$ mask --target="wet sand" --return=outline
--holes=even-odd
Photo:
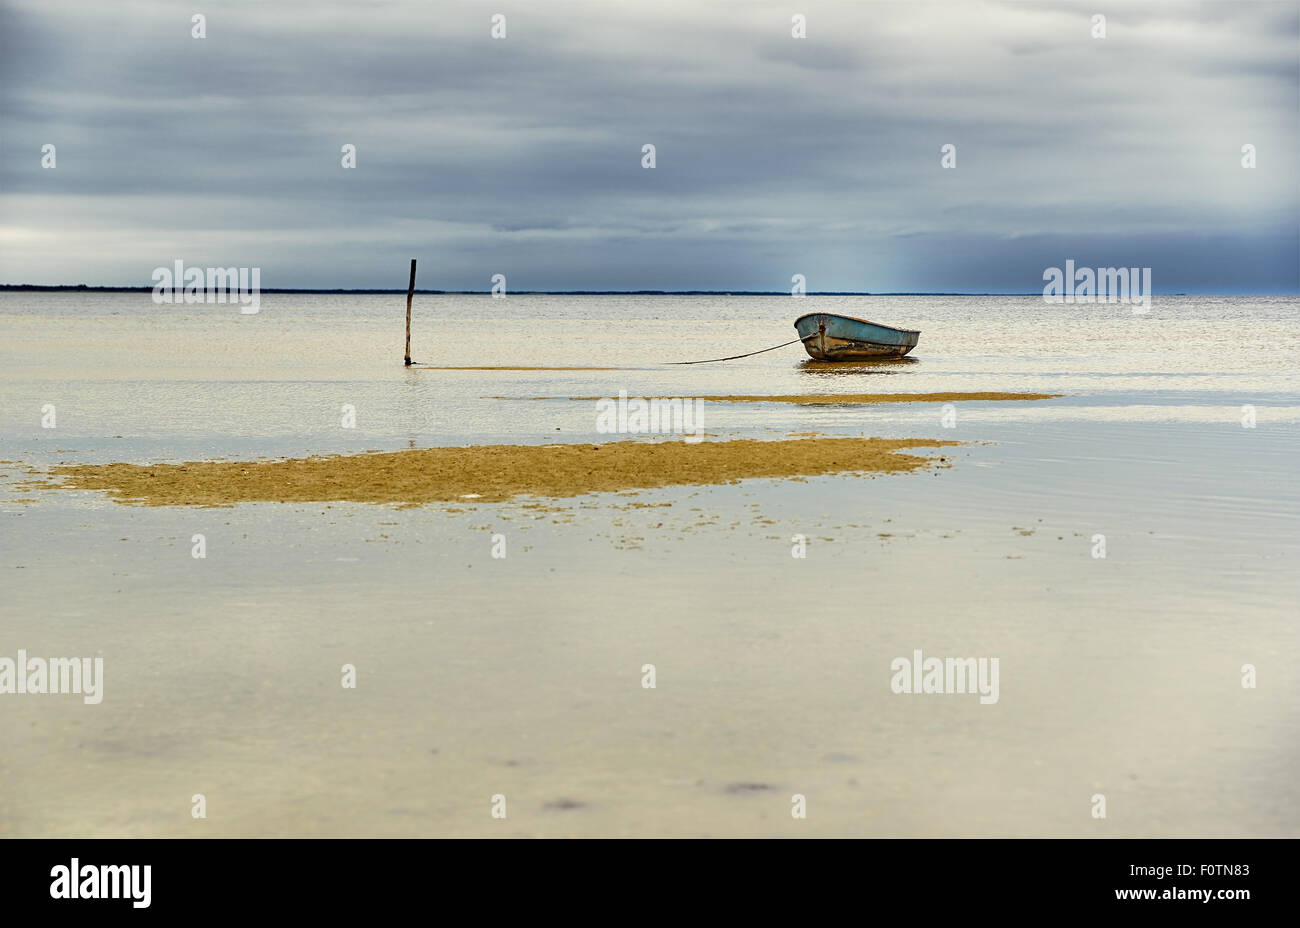
[[[273,461],[209,461],[162,465],[141,465],[124,463],[59,465],[49,471],[62,489],[105,490],[118,502],[155,506],[223,506],[256,501],[293,502],[344,501],[414,505],[445,501],[498,501],[521,495],[567,497],[591,493],[685,485],[727,484],[750,478],[785,478],[847,472],[878,473],[908,471],[947,459],[898,453],[904,448],[954,446],[961,442],[927,439],[817,438],[779,441],[740,440],[694,443],[679,441],[626,441],[601,444],[497,445],[412,449],[395,452],[324,456]]]

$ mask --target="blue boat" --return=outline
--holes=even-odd
[[[899,329],[848,316],[826,313],[810,313],[796,319],[794,325],[808,354],[814,359],[826,361],[855,361],[900,358],[909,353],[919,340],[919,331]]]

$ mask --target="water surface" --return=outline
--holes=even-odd
[[[0,695],[0,834],[255,835],[725,834],[744,835],[1292,835],[1299,834],[1297,620],[1300,307],[1294,298],[1157,297],[1146,316],[1126,306],[1052,306],[1032,297],[416,297],[413,356],[433,366],[617,367],[606,371],[439,371],[402,368],[404,296],[265,295],[257,316],[220,306],[155,306],[146,294],[0,294],[0,459],[40,469],[54,463],[280,456],[456,444],[600,441],[594,404],[564,397],[1031,390],[1066,395],[1046,402],[957,404],[946,428],[942,405],[708,404],[705,425],[714,437],[780,438],[793,433],[963,439],[949,469],[867,478],[848,475],[534,501],[425,507],[247,504],[225,509],[128,508],[94,493],[21,490],[15,465],[0,488],[0,655],[103,656],[106,698],[92,707],[71,696]],[[719,365],[664,364],[758,349],[793,338],[793,317],[819,308],[923,330],[913,362],[842,370],[809,364],[797,346]],[[919,648],[928,656],[999,657],[1001,697],[892,694],[890,662]],[[790,818],[793,794],[807,796],[808,819]],[[493,795],[507,796],[507,819],[490,817]],[[1258,688],[1242,689],[1242,665],[1257,667]],[[358,688],[339,685],[346,663],[357,666]],[[1091,817],[1093,795],[1107,796],[1107,819]],[[189,814],[196,793],[207,797],[207,820]],[[207,558],[190,557],[195,533],[206,535]],[[655,664],[657,688],[642,688],[642,665]],[[807,558],[791,558],[794,535],[807,539]],[[55,406],[57,428],[40,427],[45,406]]]

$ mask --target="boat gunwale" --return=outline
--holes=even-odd
[[[921,334],[919,330],[908,330],[873,322],[862,318],[849,316],[839,313],[827,312],[822,311],[806,313],[795,319],[794,325],[797,329],[799,321],[815,316],[832,316],[873,326],[894,331],[917,335]]]

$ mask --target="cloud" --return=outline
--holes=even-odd
[[[190,38],[190,12],[165,2],[18,2],[1,10],[0,281],[136,284],[173,259],[262,266],[264,286],[394,287],[405,258],[417,254],[438,270],[430,287],[487,289],[490,273],[507,272],[513,289],[780,289],[799,271],[814,290],[1036,289],[1043,266],[1081,255],[1052,252],[1073,242],[1116,256],[1108,263],[1153,265],[1158,290],[1293,291],[1300,287],[1300,202],[1294,156],[1300,141],[1300,16],[1293,5],[1250,2],[1108,4],[1106,39],[1091,38],[1090,11],[1076,4],[1014,2],[808,3],[808,39],[791,39],[789,5],[676,2],[616,6],[585,3],[505,4],[507,39],[490,38],[491,4],[226,2],[207,9],[207,39]],[[42,144],[57,144],[58,168],[40,169]],[[940,168],[940,146],[957,145],[957,170]],[[342,144],[357,145],[357,169],[340,168]],[[657,168],[641,169],[641,146],[656,144]],[[1258,168],[1242,169],[1240,147],[1257,146]]]

